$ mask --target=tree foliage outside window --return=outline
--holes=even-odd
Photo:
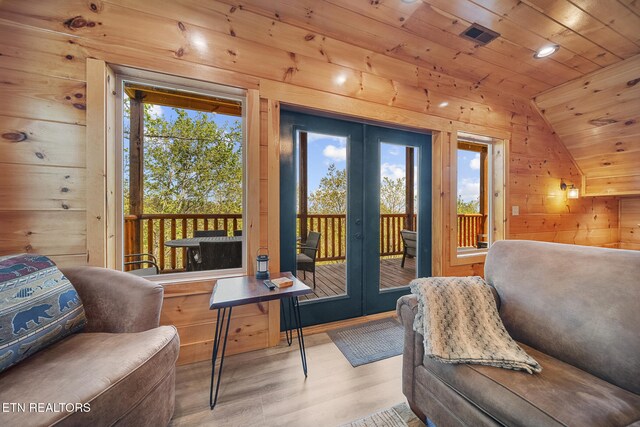
[[[214,122],[212,113],[192,112],[183,109],[173,108],[176,118],[170,121],[159,115],[153,114],[151,104],[144,104],[144,163],[143,204],[145,213],[242,213],[242,136],[241,121],[237,120],[220,126]],[[125,164],[125,211],[128,211],[128,164]],[[125,137],[128,138],[128,102],[125,106]],[[125,151],[125,163],[129,154]]]

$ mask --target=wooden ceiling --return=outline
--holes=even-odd
[[[589,194],[638,194],[640,189],[640,55],[601,70],[538,95],[535,99],[536,104],[547,121],[562,140],[585,177],[585,191]]]
[[[394,0],[222,0],[230,5],[253,11],[276,20],[293,24],[314,32],[354,44],[372,51],[409,62],[432,72],[442,73],[470,83],[474,86],[517,94],[524,98],[530,98],[544,91],[616,63],[640,53],[640,2],[632,0],[418,0],[412,3]],[[474,21],[502,35],[484,47],[459,36]],[[561,47],[553,56],[545,59],[533,59],[534,51],[551,44],[556,44]]]

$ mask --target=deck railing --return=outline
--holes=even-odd
[[[193,237],[195,230],[225,230],[228,236],[232,236],[235,230],[242,230],[242,214],[145,214],[141,215],[125,215],[124,234],[124,254],[143,253],[151,253],[156,256],[160,270],[164,272],[183,271],[186,265],[186,248],[170,248],[164,245],[166,241],[184,238]],[[139,226],[140,235],[136,236],[136,226]]]
[[[183,238],[192,237],[195,230],[225,230],[230,237],[235,230],[242,230],[242,214],[144,214],[139,216],[133,215],[125,216],[124,233],[124,254],[141,253],[152,253],[157,257],[160,270],[165,272],[184,271],[186,263],[186,249],[165,247],[165,241]],[[338,261],[346,259],[346,216],[342,214],[307,214],[307,230],[321,233],[317,261]],[[380,214],[380,256],[402,255],[403,245],[400,231],[406,228],[406,214]],[[459,214],[457,220],[458,248],[476,247],[478,242],[478,234],[483,233],[485,216],[478,214]],[[300,219],[298,215],[297,227],[300,231]],[[139,226],[139,236],[135,230]],[[417,219],[414,214],[414,224]]]
[[[343,214],[307,214],[307,230],[321,233],[320,243],[316,261],[337,261],[346,259],[346,216]],[[403,253],[402,241],[400,231],[406,227],[406,215],[401,213],[399,214],[380,214],[380,256],[398,255]],[[298,215],[297,222],[297,230],[300,231],[300,215]]]
[[[486,219],[486,215],[480,214],[457,214],[457,244],[458,248],[466,248],[477,247],[478,243],[478,235],[484,233],[484,225]]]

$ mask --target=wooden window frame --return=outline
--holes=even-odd
[[[458,163],[457,158],[459,142],[471,142],[480,143],[488,146],[488,186],[487,191],[489,195],[488,200],[487,228],[489,247],[493,242],[505,239],[506,233],[505,227],[506,219],[505,203],[506,199],[506,161],[508,157],[506,152],[508,145],[507,140],[491,135],[470,134],[465,132],[456,131],[451,134],[450,154],[450,211],[449,222],[451,230],[449,234],[450,265],[454,266],[483,263],[485,259],[488,248],[459,250],[457,246],[457,207],[458,185]]]

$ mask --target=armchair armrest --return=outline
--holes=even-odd
[[[318,248],[316,247],[312,247],[303,245],[299,245],[298,248],[299,249],[310,249],[316,252],[318,251]]]
[[[131,274],[124,273],[119,271],[94,267],[75,267],[61,270],[76,289],[83,303],[87,319],[86,332],[107,332],[111,333],[140,332],[158,327],[163,299],[163,287]]]
[[[409,402],[412,403],[414,394],[414,369],[421,364],[424,356],[423,336],[413,330],[414,319],[417,312],[418,301],[415,295],[406,295],[397,300],[397,305],[396,312],[401,323],[404,327],[404,338],[403,361],[402,373],[403,377],[402,384],[402,389]]]

